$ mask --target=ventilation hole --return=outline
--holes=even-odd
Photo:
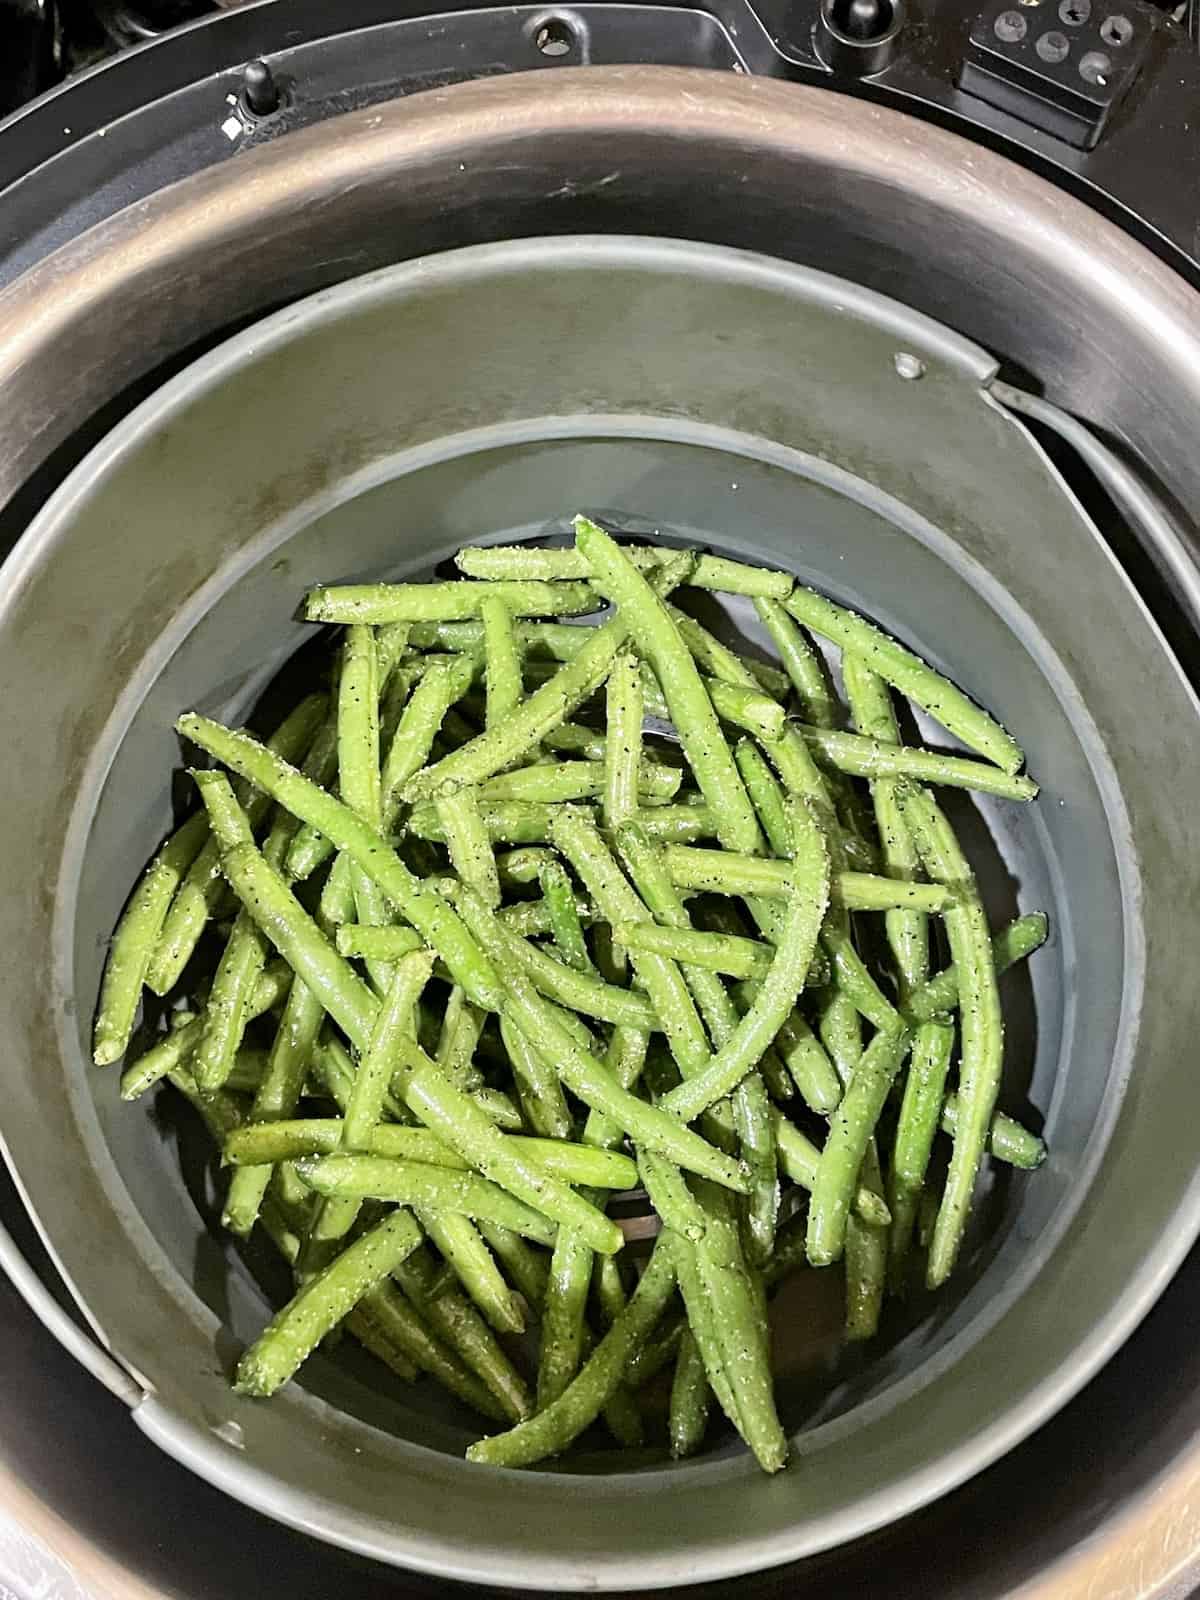
[[[570,53],[575,43],[575,33],[570,24],[560,17],[551,17],[539,26],[534,37],[535,45],[539,52],[548,57],[561,57]]]

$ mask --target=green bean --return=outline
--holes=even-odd
[[[425,1232],[441,1253],[463,1290],[495,1332],[502,1334],[518,1334],[524,1331],[525,1324],[523,1310],[507,1283],[470,1216],[444,1208],[425,1207],[417,1208],[416,1216]],[[422,1180],[422,1188],[450,1191],[452,1185],[465,1184],[471,1174],[453,1174],[431,1169],[437,1175],[433,1182]],[[470,1201],[472,1205],[490,1205],[489,1199]]]
[[[383,1284],[368,1292],[344,1320],[351,1333],[408,1380],[415,1375],[415,1369],[426,1370],[486,1416],[504,1417],[484,1388],[460,1363],[437,1345],[415,1315],[388,1285]],[[262,1207],[263,1228],[289,1265],[295,1265],[300,1253],[303,1222],[294,1207],[277,1194],[265,1197]],[[235,1136],[241,1118],[229,1097],[221,1091],[203,1098],[188,1075],[181,1071],[172,1078],[200,1112],[218,1142]],[[386,1341],[387,1350],[379,1349],[379,1337]]]
[[[436,1270],[427,1251],[420,1247],[393,1274],[407,1298],[440,1338],[453,1349],[469,1369],[482,1381],[508,1418],[519,1420],[529,1415],[532,1405],[526,1385],[480,1314],[464,1295],[451,1288],[432,1294]]]
[[[958,901],[945,915],[946,929],[957,972],[960,995],[961,1057],[959,1071],[959,1108],[957,1132],[928,1261],[927,1282],[934,1289],[948,1278],[958,1253],[998,1093],[1003,1055],[1003,1020],[986,917],[973,876],[946,817],[926,791],[907,787],[900,796],[903,813],[930,878],[954,884]]]
[[[599,627],[578,631],[586,633],[585,641],[571,661],[519,705],[503,726],[488,730],[409,782],[406,798],[413,802],[433,796],[437,791],[483,781],[515,763],[561,723],[606,680],[616,655],[628,637],[628,625],[619,617]],[[689,572],[692,558],[681,554],[678,560],[666,561],[656,574],[655,585],[665,595]]]
[[[889,1030],[898,1026],[900,1019],[896,1009],[880,988],[856,951],[848,935],[831,935],[826,932],[826,946],[832,958],[834,980],[838,988],[863,1016],[877,1028]]]
[[[786,723],[784,708],[756,685],[752,687],[731,684],[720,679],[698,675],[700,684],[706,692],[713,711],[719,719],[767,740],[780,738]],[[652,692],[657,686],[656,680],[648,681],[644,671],[643,684],[647,713],[675,723],[675,715],[670,710],[671,701],[664,694]]]
[[[537,1388],[537,1409],[542,1412],[559,1399],[577,1375],[583,1356],[586,1304],[593,1258],[593,1253],[586,1240],[575,1230],[561,1230],[552,1256],[543,1306],[542,1337],[538,1357]]]
[[[716,717],[765,739],[778,739],[786,726],[784,707],[753,683],[750,687],[697,673],[699,683],[706,692]],[[673,723],[675,719],[670,703],[649,663],[642,663],[641,684],[646,716]],[[675,613],[668,609],[667,620],[674,624]]]
[[[802,800],[789,803],[796,854],[791,866],[792,890],[785,930],[769,972],[751,1006],[739,1022],[736,1032],[718,1051],[705,1071],[671,1091],[663,1105],[687,1122],[733,1089],[759,1060],[791,1012],[804,983],[828,903],[829,862],[821,832]]]
[[[632,949],[651,952],[677,961],[739,978],[764,978],[769,971],[774,957],[772,947],[760,941],[737,936],[658,926],[647,923],[619,923],[612,928],[615,941]]]
[[[591,818],[576,809],[564,809],[556,818],[551,830],[554,842],[570,862],[593,899],[601,916],[612,925],[649,920],[648,912],[622,872]],[[633,954],[634,969],[649,998],[653,1017],[666,1033],[672,1052],[685,1076],[704,1069],[711,1059],[706,1034],[686,984],[675,962],[660,956],[640,951]],[[653,1021],[640,1026],[655,1026]]]
[[[993,1158],[1024,1170],[1035,1170],[1046,1157],[1046,1146],[1042,1139],[1002,1112],[994,1112],[988,1139],[988,1149]],[[941,1112],[941,1128],[953,1137],[956,1132],[959,1112],[958,1095],[952,1095],[947,1098]]]
[[[665,1159],[644,1151],[638,1155],[638,1167],[642,1182],[653,1207],[664,1226],[694,1244],[703,1238],[707,1228],[705,1213],[689,1189],[680,1169]]]
[[[675,1249],[679,1287],[686,1311],[686,1325],[696,1342],[709,1384],[722,1409],[745,1441],[746,1435],[737,1399],[726,1368],[725,1348],[718,1334],[715,1309],[707,1283],[700,1270],[697,1248],[676,1236],[667,1235]]]
[[[738,895],[785,896],[788,892],[791,871],[787,862],[732,852],[670,844],[666,845],[666,862],[673,881],[679,888],[701,892]],[[908,906],[931,912],[944,911],[953,901],[953,892],[942,884],[904,883],[856,871],[843,871],[831,880],[830,899],[848,910],[883,910],[897,906]],[[638,820],[652,822],[653,813]]]
[[[773,1132],[769,1120],[769,1107],[761,1073],[748,1075],[734,1091],[731,1108],[741,1154],[749,1169],[751,1185],[746,1214],[748,1236],[755,1259],[762,1259],[770,1252],[779,1200]],[[661,931],[685,936],[693,933],[690,918],[665,869],[661,855],[637,823],[627,823],[617,830],[617,846],[636,886],[651,912],[666,926]],[[686,957],[680,970],[703,1016],[714,1044],[720,1049],[736,1035],[740,1016],[719,977]],[[628,924],[642,931],[654,925]]]
[[[496,1129],[468,1098],[455,1089],[430,1061],[417,1067],[408,1081],[408,1102],[417,1115],[483,1175],[554,1220],[579,1229],[600,1253],[613,1254],[622,1244],[621,1230],[598,1210],[521,1153]]]
[[[223,1159],[238,1166],[285,1161],[337,1152],[341,1138],[342,1121],[336,1118],[309,1118],[245,1124],[224,1144]],[[620,1152],[572,1142],[564,1138],[506,1135],[527,1158],[564,1183],[618,1190],[633,1187],[637,1183],[636,1164]],[[465,1159],[426,1128],[380,1123],[370,1130],[363,1143],[367,1154],[456,1170],[470,1170]]]
[[[838,606],[809,588],[796,586],[784,604],[798,621],[840,646],[845,652],[860,655],[868,665],[909,699],[918,704],[961,741],[1011,775],[1019,771],[1024,761],[1023,753],[1005,729],[949,681],[892,638],[856,614]]]
[[[385,1097],[397,1064],[396,1048],[400,1037],[413,1034],[413,1011],[432,972],[432,953],[425,950],[408,955],[397,965],[390,989],[378,1011],[367,1048],[356,1073],[344,1118],[340,1150],[348,1154],[364,1149],[371,1133],[383,1115]],[[309,1242],[318,1252],[347,1233],[358,1215],[357,1196],[335,1196],[337,1203],[319,1206],[311,1225]],[[327,1192],[302,1172],[311,1186],[323,1193]],[[404,1203],[420,1204],[415,1198]]]
[[[744,661],[722,645],[694,619],[672,606],[671,613],[697,661],[710,677],[748,688],[760,687],[775,699],[785,699],[789,688],[787,677],[769,664],[751,659]],[[582,644],[581,633],[577,625],[549,623],[524,624],[519,633],[531,655],[542,655],[560,661],[571,660]],[[424,641],[430,645],[440,643],[446,648],[466,648],[472,636],[455,630],[478,629],[475,623],[426,625],[437,629]],[[672,560],[680,560],[681,552],[669,552]],[[651,684],[657,694],[657,682]],[[657,580],[651,575],[652,586]]]
[[[654,1380],[676,1357],[682,1336],[688,1327],[686,1314],[670,1313],[663,1318],[647,1340],[631,1358],[626,1369],[625,1379],[631,1388],[642,1388]]]
[[[596,1418],[619,1388],[626,1366],[661,1315],[674,1289],[676,1268],[673,1250],[660,1239],[624,1312],[605,1335],[573,1381],[553,1403],[533,1417],[504,1434],[481,1440],[467,1448],[468,1460],[512,1467],[529,1465],[563,1450]]]
[[[585,1354],[588,1331],[584,1314],[594,1258],[601,1263],[612,1258],[596,1257],[578,1233],[560,1228],[551,1265],[544,1305],[543,1336],[539,1359],[538,1388],[539,1408],[552,1403],[572,1380]],[[649,1035],[642,1030],[616,1027],[606,1055],[606,1063],[622,1089],[631,1089],[642,1069]],[[620,1143],[621,1129],[593,1110],[586,1120],[583,1136],[585,1142],[600,1149]],[[596,1203],[602,1198],[595,1189],[583,1192]]]
[[[550,861],[540,868],[539,880],[553,938],[559,957],[566,965],[583,974],[591,975],[594,971],[587,947],[574,890],[568,875],[558,861]],[[515,933],[511,919],[506,918],[506,925]]]
[[[549,750],[570,754],[582,760],[603,762],[607,755],[607,740],[604,734],[592,728],[565,721],[561,726],[549,732],[542,741]]]
[[[836,1106],[840,1098],[840,1087],[837,1075],[821,1042],[813,1033],[806,1019],[794,1010],[776,1035],[775,1050],[785,1065],[806,1105],[817,1114],[828,1115]]]
[[[208,831],[205,817],[194,816],[172,835],[143,875],[120,918],[108,953],[94,1029],[93,1058],[97,1065],[108,1065],[122,1057],[131,1039],[144,981],[172,899],[203,845]]]
[[[833,987],[823,999],[818,1014],[818,1029],[821,1040],[843,1088],[848,1085],[862,1054],[862,1030],[860,1013],[846,995]]]
[[[638,808],[644,709],[640,664],[632,651],[626,648],[618,654],[606,687],[606,754],[603,768],[602,813],[605,827],[611,830]],[[675,771],[676,782],[672,794],[677,791],[683,774]]]
[[[1048,920],[1043,913],[1033,913],[1016,918],[991,939],[992,957],[997,975],[1001,974],[1017,961],[1033,953],[1044,943],[1048,933]],[[957,965],[952,963],[910,995],[905,1008],[908,1015],[916,1021],[925,1021],[954,1010],[959,1003],[959,979]]]
[[[357,623],[348,629],[343,649],[338,698],[338,769],[342,800],[372,825],[378,827],[381,810],[378,704],[379,700],[378,667],[374,629]]]
[[[518,1096],[528,1122],[536,1134],[550,1140],[570,1138],[573,1125],[558,1076],[520,1030],[506,1019],[501,1018],[501,1036],[508,1054]]]
[[[791,860],[793,848],[786,812],[784,793],[758,748],[751,741],[742,739],[735,748],[735,758],[771,850],[775,856],[785,860]]]
[[[344,1319],[344,1327],[364,1348],[404,1381],[413,1382],[418,1375],[418,1369],[402,1349],[384,1329],[378,1320],[371,1317],[361,1301]]]
[[[605,983],[596,974],[577,971],[525,940],[518,940],[514,935],[509,947],[511,954],[541,993],[575,1011],[610,1022],[652,1030],[662,1026],[653,1006],[643,995]]]
[[[316,1083],[326,1089],[343,1116],[348,1108],[356,1074],[355,1064],[349,1052],[339,1039],[331,1035],[318,1043],[312,1054],[311,1065]],[[384,1116],[409,1127],[414,1120],[406,1105],[390,1088],[384,1096]]]
[[[853,715],[860,732],[886,743],[899,744],[899,730],[886,682],[857,657],[849,654],[843,660],[843,679]],[[872,784],[872,797],[886,875],[900,880],[913,880],[920,872],[920,862],[899,805],[895,780],[883,777]],[[903,1000],[928,979],[929,942],[927,917],[912,910],[893,910],[885,913],[885,932],[894,957]]]
[[[698,1172],[742,1193],[746,1181],[738,1164],[680,1125],[676,1119],[636,1098],[620,1084],[616,1076],[579,1045],[550,1004],[543,1000],[525,977],[510,966],[505,968],[506,1014],[556,1067],[566,1086],[592,1109],[597,1110],[617,1123],[638,1145],[664,1155],[686,1169]],[[481,902],[468,896],[464,898],[464,916],[490,951],[503,963],[509,935]]]
[[[324,837],[281,810],[272,826],[284,829],[287,841],[282,863],[287,876],[297,880],[310,876],[332,852],[332,847]],[[326,717],[317,731],[302,764],[302,773],[324,788],[331,788],[336,784],[338,761],[338,718],[336,711]]]
[[[865,736],[801,725],[797,728],[811,749],[830,766],[844,773],[865,778],[907,777],[930,784],[975,790],[1015,801],[1029,801],[1036,797],[1039,787],[1029,777],[1009,775],[989,763],[947,755],[939,751],[891,745]]]
[[[554,932],[550,910],[544,897],[538,900],[520,901],[501,907],[498,914],[510,932],[524,938],[529,938]],[[593,909],[586,897],[572,893],[572,900],[575,919],[579,923],[581,937],[584,924],[594,920]],[[560,958],[564,958],[562,947],[556,943]]]
[[[708,804],[693,804],[688,802],[677,805],[663,805],[652,808],[642,807],[635,814],[633,820],[637,821],[652,840],[659,843],[686,845],[698,839],[710,839],[717,836],[717,820]]]
[[[689,651],[664,604],[607,533],[581,516],[575,522],[577,547],[585,554],[598,587],[617,605],[638,648],[655,672],[695,778],[713,811],[722,843],[731,849],[754,850],[758,836],[758,825],[718,721],[717,714]]]
[[[577,548],[522,546],[465,547],[455,558],[458,567],[466,576],[484,579],[572,579],[586,577],[590,571],[586,558]],[[794,581],[789,574],[746,565],[721,556],[695,554],[695,568],[688,580],[691,586],[723,592],[753,595],[770,594],[784,597],[791,591]],[[624,544],[621,551],[639,570],[651,570],[679,552],[667,546],[644,546]]]
[[[250,915],[244,911],[239,914],[217,970],[205,1009],[203,1026],[192,1060],[192,1071],[202,1092],[209,1093],[222,1086],[231,1070],[244,1029],[249,998],[265,963],[268,945]]]
[[[391,1284],[383,1283],[363,1297],[348,1323],[358,1338],[362,1336],[362,1323],[374,1327],[420,1371],[428,1373],[452,1395],[494,1420],[503,1420],[506,1414],[497,1404],[488,1390],[460,1358],[445,1348],[433,1335],[416,1309]]]
[[[462,580],[436,583],[374,584],[313,587],[304,598],[304,619],[315,622],[380,624],[396,622],[451,621],[479,617],[484,598],[500,599],[511,615],[577,616],[599,609],[595,592],[588,582],[545,583],[537,580],[487,583]]]
[[[544,1302],[549,1269],[548,1258],[528,1244],[520,1234],[508,1228],[484,1218],[479,1218],[476,1224],[485,1241],[503,1266],[518,1291],[532,1309],[539,1312]]]
[[[528,767],[494,776],[479,786],[480,803],[517,800],[557,803],[604,795],[608,767],[601,761],[572,760]],[[678,768],[651,761],[639,761],[636,756],[629,764],[628,778],[629,802],[623,815],[633,810],[641,797],[669,799],[678,793],[684,773]],[[616,749],[611,723],[606,747],[610,752]],[[623,653],[616,659],[619,668]]]
[[[772,1259],[763,1272],[764,1288],[769,1291],[797,1270],[808,1266],[805,1235],[804,1218],[798,1214],[779,1235]]]
[[[745,1264],[729,1197],[709,1183],[697,1182],[693,1187],[708,1219],[704,1238],[695,1248],[696,1267],[711,1306],[717,1342],[723,1358],[722,1365],[737,1414],[739,1429],[763,1471],[780,1471],[787,1459],[788,1445],[775,1408],[766,1322],[760,1307],[761,1290]]]
[[[925,1023],[916,1030],[893,1146],[887,1191],[893,1222],[889,1251],[889,1273],[895,1289],[903,1283],[916,1212],[943,1107],[955,1033],[953,1026],[934,1021]]]
[[[873,1338],[877,1332],[881,1315],[890,1247],[890,1229],[866,1225],[852,1210],[847,1219],[844,1251],[845,1267],[845,1336],[849,1341],[860,1342]],[[861,1182],[873,1193],[882,1198],[883,1184],[876,1144],[872,1141],[868,1144],[861,1171]]]
[[[668,609],[699,668],[708,676],[724,683],[752,690],[763,688],[774,699],[782,701],[788,697],[789,685],[785,675],[765,663],[743,658],[719,640],[702,623],[672,604]]]
[[[196,855],[168,910],[146,974],[146,982],[155,994],[164,995],[176,984],[194,949],[223,888],[217,842],[211,838]],[[296,761],[316,738],[326,717],[327,699],[316,694],[302,701],[267,741],[267,748],[284,760]],[[240,805],[244,805],[252,831],[257,831],[270,811],[270,797],[248,782],[238,782],[234,791]]]
[[[882,1031],[876,1034],[858,1062],[841,1103],[830,1119],[830,1131],[821,1156],[810,1203],[807,1238],[809,1260],[815,1265],[827,1265],[839,1259],[844,1249],[847,1219],[858,1187],[858,1174],[887,1095],[908,1044],[908,1033],[902,1028],[892,1032]]]
[[[420,1232],[410,1213],[396,1210],[343,1251],[323,1272],[312,1278],[276,1316],[238,1362],[236,1387],[240,1393],[268,1398],[292,1376],[310,1352],[367,1293],[405,1259],[420,1243]]]
[[[188,1061],[202,1033],[204,1017],[187,1015],[187,1019],[172,1029],[126,1069],[121,1081],[121,1097],[128,1102],[136,1099],[178,1066]],[[246,1012],[247,1021],[271,1009],[287,996],[292,972],[281,962],[268,964],[256,982]]]
[[[448,903],[439,894],[427,892],[382,839],[362,819],[244,733],[233,732],[193,713],[178,720],[179,731],[269,792],[293,814],[313,822],[376,882],[396,907],[438,953],[475,1002],[489,1009],[498,1009],[499,995],[495,973]]]
[[[520,1133],[526,1128],[525,1119],[510,1096],[501,1090],[485,1086],[472,1092],[470,1097],[473,1102],[497,1128],[506,1131]]]
[[[400,795],[406,784],[422,769],[429,758],[435,739],[451,708],[468,691],[473,671],[473,662],[463,657],[444,659],[430,667],[413,693],[401,717],[386,756],[381,779],[382,815],[389,826],[397,815]]]
[[[490,727],[500,725],[519,703],[523,695],[521,654],[517,644],[511,611],[501,595],[488,594],[481,598],[479,612],[482,628],[486,668],[486,725]]]
[[[954,889],[935,883],[902,882],[872,873],[849,870],[837,874],[830,899],[848,911],[884,911],[907,908],[932,914],[947,911],[954,903]]]
[[[380,1004],[365,983],[354,974],[278,875],[252,845],[242,845],[225,852],[222,865],[232,888],[285,959],[354,1042],[365,1049]]]
[[[462,880],[469,885],[491,906],[498,906],[501,898],[500,886],[488,831],[484,823],[475,790],[463,788],[446,795],[439,795],[434,802],[452,866]]]
[[[595,1257],[592,1284],[600,1320],[605,1331],[610,1326],[627,1302],[628,1296],[621,1268],[622,1262],[619,1255],[615,1257]]]
[[[815,1184],[821,1152],[817,1146],[776,1108],[772,1108],[771,1115],[776,1138],[776,1146],[780,1171],[794,1183],[810,1193]],[[860,1182],[852,1202],[853,1211],[869,1226],[879,1229],[886,1228],[892,1217],[884,1200]]]
[[[755,600],[755,610],[771,637],[787,676],[797,695],[806,719],[817,727],[830,728],[837,726],[838,708],[820,657],[777,599],[768,597]]]
[[[491,842],[524,845],[544,844],[549,838],[551,822],[557,807],[545,802],[517,801],[484,802],[479,807],[481,819]],[[408,819],[407,832],[410,836],[439,843],[445,843],[445,834],[434,803],[415,806]]]
[[[438,1066],[455,1085],[466,1093],[471,1093],[481,1086],[482,1075],[473,1062],[486,1016],[469,1003],[461,986],[454,984],[442,1016],[435,1057]]]
[[[342,801],[377,831],[382,825],[379,710],[380,688],[375,629],[356,624],[347,630],[339,679],[337,724],[340,791]],[[392,920],[387,902],[378,886],[353,863],[341,869],[349,872],[356,921],[363,924],[382,925]],[[374,986],[382,996],[390,989],[395,972],[391,963],[368,962],[368,970]]]
[[[680,1340],[671,1389],[668,1428],[670,1451],[674,1459],[683,1459],[694,1454],[700,1448],[707,1427],[710,1390],[702,1358],[690,1330],[684,1329]]]
[[[412,928],[399,926],[377,926],[349,923],[338,925],[335,930],[335,944],[339,954],[346,958],[360,957],[396,962],[413,952],[424,948],[424,941]]]
[[[300,979],[293,980],[275,1035],[264,1074],[257,1088],[250,1114],[251,1124],[268,1122],[289,1116],[296,1106],[325,1015],[321,1002]],[[252,1231],[273,1167],[266,1165],[233,1174],[222,1212],[222,1224],[239,1236],[246,1237]]]

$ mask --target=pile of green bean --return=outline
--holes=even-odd
[[[214,763],[192,773],[203,804],[163,845],[132,894],[112,941],[95,1023],[95,1062],[125,1057],[147,991],[163,1000],[148,1048],[125,1066],[121,1092],[131,1101],[165,1079],[200,1111],[231,1170],[222,1221],[239,1238],[260,1227],[293,1268],[296,1292],[239,1360],[236,1387],[269,1397],[340,1324],[405,1380],[426,1374],[499,1428],[467,1451],[475,1461],[521,1467],[562,1451],[600,1418],[622,1446],[643,1440],[648,1381],[671,1363],[667,1442],[676,1457],[701,1447],[714,1399],[767,1472],[783,1466],[788,1448],[773,1397],[767,1298],[789,1271],[844,1262],[847,1338],[874,1335],[886,1293],[945,1283],[959,1255],[983,1156],[1033,1169],[1045,1154],[1040,1139],[997,1109],[1004,1043],[997,974],[1046,938],[1040,914],[990,930],[971,867],[931,789],[947,785],[1023,802],[1036,796],[1018,746],[988,714],[898,642],[784,574],[693,551],[623,544],[579,516],[574,546],[464,548],[457,581],[317,588],[306,597],[309,620],[344,625],[327,692],[305,697],[266,741],[188,713],[177,731]],[[685,609],[688,588],[749,596],[778,653],[778,666],[731,650]],[[921,707],[974,756],[902,745],[892,691]],[[639,1190],[658,1220],[647,1258],[608,1213],[610,1196]],[[844,706],[811,635],[839,647]],[[609,608],[593,627],[564,622]]]

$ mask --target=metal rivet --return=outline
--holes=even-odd
[[[1102,87],[1107,87],[1112,71],[1112,60],[1105,52],[1091,51],[1083,56],[1079,64],[1079,72],[1086,82]]]
[[[1134,33],[1133,25],[1126,16],[1115,14],[1106,18],[1100,29],[1101,38],[1111,46],[1119,48],[1128,43]]]
[[[1039,37],[1036,43],[1036,52],[1041,59],[1051,64],[1057,64],[1064,60],[1070,52],[1070,42],[1064,34],[1056,31],[1046,33]]]
[[[270,68],[264,61],[256,60],[247,64],[243,71],[242,96],[247,109],[256,116],[268,116],[279,108],[280,100],[279,90]]]
[[[897,352],[894,356],[894,367],[898,376],[904,380],[913,381],[921,379],[927,372],[926,364],[916,356],[908,352]]]
[[[1026,36],[1027,24],[1025,19],[1017,10],[1008,10],[1000,14],[995,20],[993,30],[997,38],[1006,43],[1017,43]]]

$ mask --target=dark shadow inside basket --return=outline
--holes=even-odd
[[[893,1386],[921,1380],[999,1314],[1070,1192],[1099,1118],[1118,1006],[1121,948],[1078,937],[1092,923],[1120,928],[1120,898],[1106,815],[1061,667],[1036,638],[1017,636],[950,542],[863,484],[826,482],[740,452],[656,438],[600,436],[533,440],[453,455],[373,485],[303,525],[244,565],[194,620],[133,718],[95,820],[80,902],[96,918],[77,926],[77,970],[98,973],[98,951],[124,894],[186,790],[170,722],[187,707],[262,728],[326,658],[329,644],[295,621],[291,611],[310,582],[433,575],[462,542],[564,537],[571,512],[584,508],[633,533],[690,543],[787,570],[868,613],[944,670],[1005,720],[1025,747],[1044,796],[1031,807],[945,795],[997,926],[1022,911],[1047,910],[1053,931],[1047,948],[1003,979],[1007,1032],[1003,1108],[1047,1134],[1052,1158],[1034,1175],[988,1163],[959,1272],[943,1294],[889,1302],[879,1337],[868,1345],[841,1346],[841,1270],[801,1271],[779,1291],[772,1310],[781,1408],[790,1428],[807,1427],[885,1403]],[[96,1106],[108,1146],[142,1219],[222,1325],[216,1354],[228,1367],[287,1291],[287,1276],[257,1242],[239,1252],[218,1230],[220,1176],[198,1120],[168,1088],[149,1107],[121,1105],[112,1076],[95,1077]],[[335,1406],[385,1430],[456,1454],[477,1428],[470,1416],[427,1381],[401,1385],[347,1339],[309,1359],[299,1381]],[[751,603],[703,595],[688,603],[725,637],[768,655]],[[580,1446],[580,1469],[627,1470],[644,1458],[614,1457],[597,1429]],[[953,742],[923,715],[910,733],[935,746]],[[666,1406],[662,1383],[647,1394],[652,1414]],[[711,1449],[733,1448],[714,1425]]]

